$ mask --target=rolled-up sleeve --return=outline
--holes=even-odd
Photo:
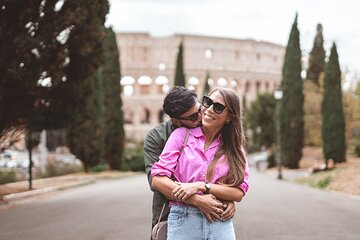
[[[245,196],[249,188],[249,167],[248,160],[246,160],[245,168],[244,173],[244,178],[243,182],[239,185],[239,187],[243,192]]]
[[[170,178],[171,178],[177,165],[177,161],[185,138],[186,132],[186,128],[178,128],[171,134],[168,140],[165,145],[164,149],[161,154],[159,158],[159,161],[155,163],[151,169],[151,176],[166,176]]]

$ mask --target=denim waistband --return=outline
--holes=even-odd
[[[178,205],[174,205],[170,207],[172,208],[170,209],[180,211],[186,213],[184,214],[189,214],[193,213],[194,214],[198,214],[198,213],[202,214],[202,212],[197,208],[192,206]]]

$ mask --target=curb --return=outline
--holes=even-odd
[[[26,191],[24,192],[14,193],[2,196],[0,199],[0,205],[11,203],[11,202],[39,195],[56,191],[63,190],[70,188],[86,185],[94,183],[98,180],[105,179],[115,179],[132,176],[133,175],[142,174],[138,172],[134,172],[128,171],[130,172],[124,172],[120,175],[114,175],[108,174],[89,176],[85,176],[86,179],[78,179],[72,182],[53,186]],[[45,180],[47,179],[43,179],[41,180]],[[81,178],[81,176],[78,177]]]
[[[81,180],[83,181],[69,183],[56,186],[48,187],[40,189],[32,190],[24,192],[9,194],[2,197],[3,201],[8,202],[6,203],[13,201],[42,194],[52,192],[59,190],[62,190],[79,186],[87,185],[88,184],[95,183],[95,180]]]

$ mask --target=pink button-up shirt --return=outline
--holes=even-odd
[[[221,136],[214,140],[206,151],[204,150],[205,138],[200,127],[196,128],[190,130],[188,140],[179,159],[178,158],[179,154],[184,142],[187,130],[186,128],[179,128],[174,131],[169,138],[157,163],[154,164],[151,170],[151,175],[154,176],[158,175],[162,176],[175,177],[177,181],[184,183],[189,183],[199,181],[205,182],[205,180],[211,183],[218,183],[220,178],[227,175],[229,171],[229,167],[223,155],[219,160],[214,169],[212,179],[209,180],[205,179],[209,164],[213,159],[219,147]],[[244,174],[244,181],[238,186],[245,194],[248,190],[249,186],[249,171],[248,160],[246,163]]]

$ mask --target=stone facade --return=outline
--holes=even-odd
[[[190,35],[175,35],[164,37],[153,37],[146,33],[117,33],[117,42],[120,53],[120,61],[122,78],[120,82],[122,89],[123,110],[126,124],[125,128],[127,137],[142,142],[146,133],[153,127],[167,118],[162,111],[162,101],[167,91],[173,86],[178,48],[181,42],[183,43],[184,69],[188,88],[195,90],[201,98],[207,73],[209,77],[208,82],[211,89],[219,86],[232,88],[238,92],[241,97],[246,99],[247,104],[256,99],[257,93],[272,92],[281,81],[283,60],[285,51],[284,46],[271,43],[248,40]]]

